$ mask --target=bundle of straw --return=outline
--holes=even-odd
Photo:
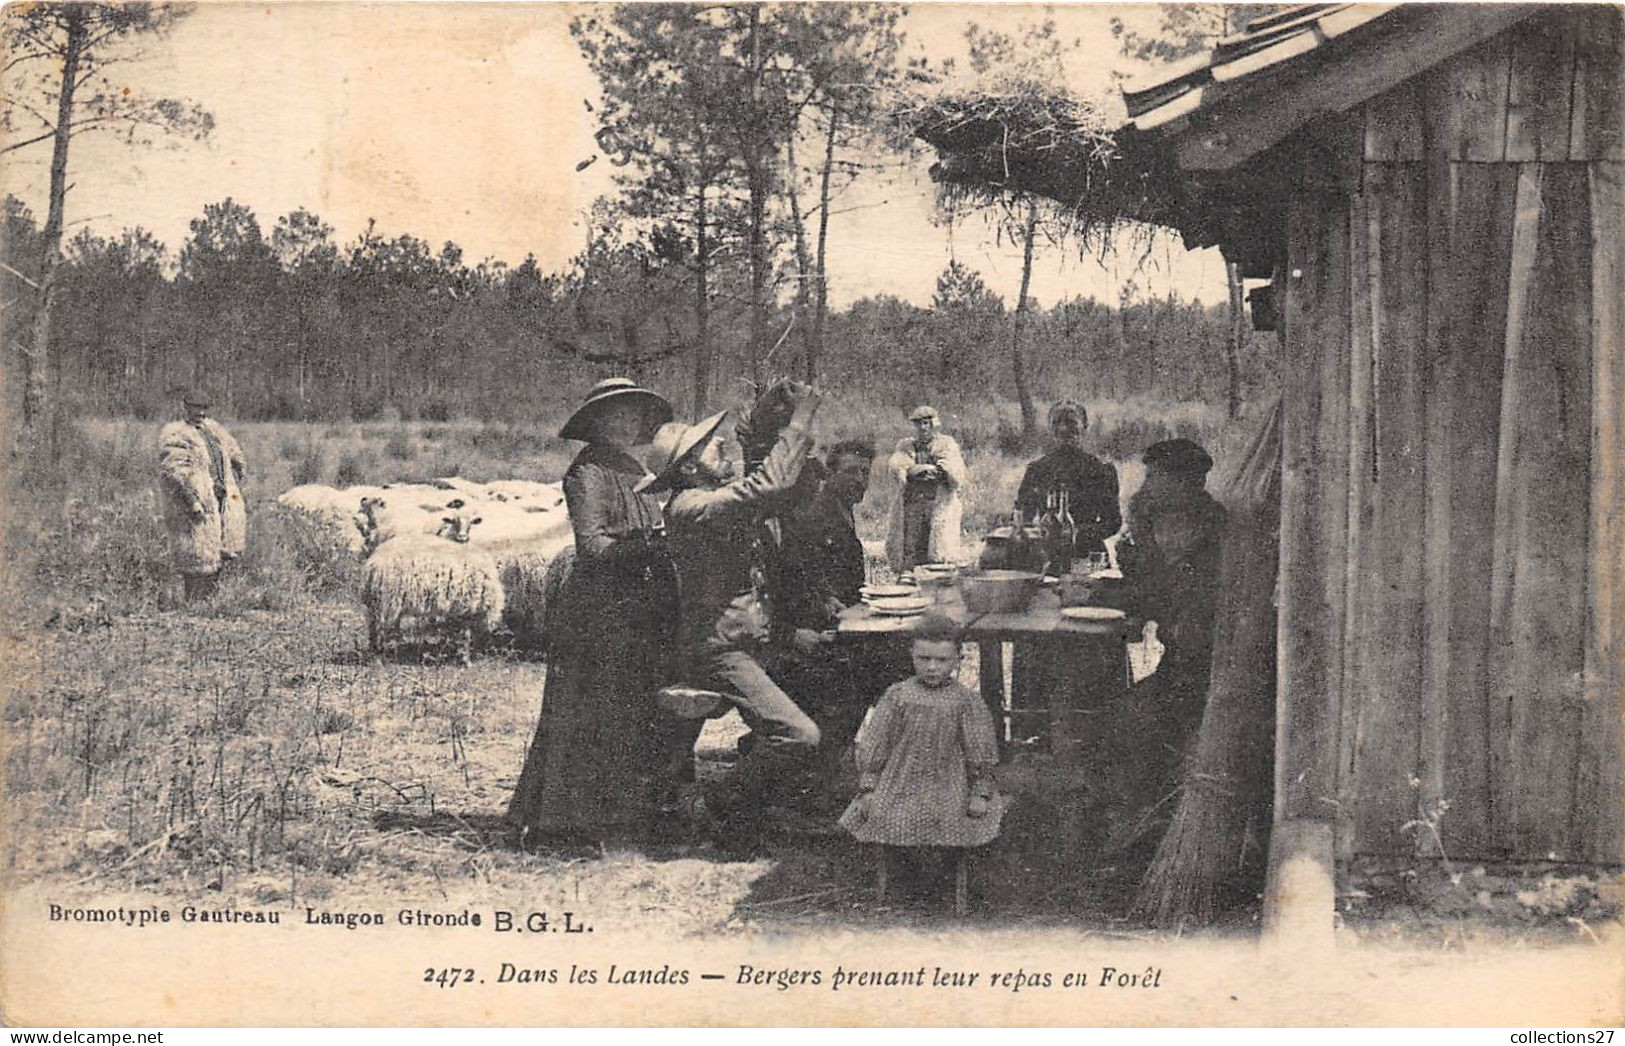
[[[1121,226],[1142,232],[1148,222],[1179,228],[1187,205],[1179,179],[1170,176],[1169,159],[1148,140],[1124,140],[1120,130],[1124,115],[1115,100],[1077,95],[1046,77],[998,73],[937,81],[900,92],[892,101],[891,113],[902,138],[914,137],[937,149],[939,160],[930,170],[944,210],[977,209],[1038,196],[1055,202],[1065,230],[1085,245],[1103,246]]]
[[[1230,517],[1221,559],[1220,597],[1216,616],[1212,668],[1207,699],[1193,755],[1182,780],[1177,808],[1140,887],[1135,910],[1162,926],[1209,921],[1217,908],[1221,890],[1234,879],[1246,856],[1251,818],[1267,808],[1273,779],[1276,617],[1274,602],[1279,546],[1280,484],[1280,403],[1274,405],[1243,458],[1220,490]]]

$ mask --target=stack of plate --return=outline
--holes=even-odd
[[[914,595],[912,596],[880,597],[867,600],[867,604],[874,613],[883,616],[910,616],[922,613],[931,605],[931,601],[925,597]]]

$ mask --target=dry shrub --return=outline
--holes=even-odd
[[[403,426],[394,430],[390,435],[384,446],[384,453],[386,457],[398,461],[410,461],[417,455],[417,445],[410,431]]]

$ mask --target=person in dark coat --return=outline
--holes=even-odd
[[[575,538],[575,560],[556,612],[549,607],[549,661],[541,716],[507,814],[525,837],[564,835],[596,839],[609,832],[641,828],[657,810],[662,782],[656,770],[662,735],[670,727],[653,696],[666,677],[676,599],[676,575],[665,543],[660,502],[636,489],[648,473],[628,449],[649,442],[655,430],[673,416],[665,399],[620,377],[599,383],[561,431],[561,437],[588,442],[565,474],[563,488]]]
[[[1076,527],[1072,556],[1075,565],[1090,553],[1105,553],[1104,541],[1121,529],[1117,468],[1084,451],[1081,443],[1089,421],[1085,408],[1078,402],[1064,399],[1051,407],[1048,416],[1052,449],[1026,467],[1015,503],[1025,521],[1031,521],[1044,511],[1051,495],[1066,493],[1069,512]],[[1090,659],[1081,669],[1089,678],[1077,691],[1079,707],[1089,708],[1120,696],[1127,681],[1122,653],[1104,649],[1079,656]],[[1058,666],[1048,652],[1017,645],[1013,666],[1022,707],[1043,706],[1040,696],[1059,688]],[[1048,713],[1028,712],[1014,716],[1013,729],[1017,737],[1040,736],[1047,731]],[[1043,557],[1037,562],[987,562],[991,566],[1039,569]]]
[[[833,445],[824,456],[823,480],[814,494],[784,518],[779,560],[774,635],[780,654],[771,672],[816,721],[822,734],[820,768],[830,787],[869,707],[890,684],[908,677],[911,667],[904,643],[877,643],[838,647],[830,642],[840,613],[859,603],[866,578],[865,551],[855,529],[854,510],[866,494],[876,452],[870,440],[846,440]]]
[[[1064,399],[1051,408],[1048,416],[1052,445],[1048,452],[1028,465],[1018,490],[1016,507],[1028,521],[1044,511],[1049,495],[1066,492],[1069,510],[1077,529],[1073,547],[1075,558],[1105,551],[1104,541],[1116,533],[1121,525],[1117,468],[1082,449],[1082,439],[1088,425],[1088,415],[1082,404]]]
[[[1199,444],[1184,438],[1157,442],[1143,453],[1146,479],[1129,503],[1129,537],[1119,552],[1126,582],[1134,596],[1140,617],[1159,622],[1159,637],[1167,648],[1162,664],[1180,671],[1183,689],[1204,692],[1207,666],[1210,659],[1222,537],[1226,521],[1226,510],[1204,488],[1213,460]]]
[[[1119,546],[1119,557],[1135,614],[1156,623],[1165,651],[1154,673],[1135,684],[1105,712],[1097,736],[1107,740],[1109,749],[1097,760],[1109,780],[1100,790],[1106,801],[1113,847],[1122,847],[1138,841],[1154,843],[1173,804],[1166,802],[1176,786],[1187,752],[1202,721],[1210,673],[1222,546],[1227,512],[1204,488],[1213,460],[1200,445],[1184,438],[1159,442],[1143,452],[1147,478],[1128,504],[1129,536]]]
[[[749,844],[767,805],[796,779],[796,767],[811,757],[821,737],[817,725],[769,675],[760,660],[768,654],[770,619],[764,533],[768,521],[790,507],[811,444],[810,427],[820,399],[809,387],[796,385],[784,388],[793,409],[761,463],[737,480],[719,414],[691,426],[666,426],[656,438],[657,459],[664,461],[655,477],[640,488],[644,493],[675,490],[665,510],[670,546],[677,572],[680,598],[677,661],[683,682],[730,695],[756,740],[729,774],[692,800],[689,812],[699,826],[717,829],[726,842]]]

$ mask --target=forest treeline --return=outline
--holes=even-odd
[[[83,230],[65,243],[51,383],[65,406],[78,413],[159,416],[174,409],[174,390],[196,383],[212,387],[225,415],[253,419],[484,418],[516,422],[553,414],[606,372],[627,372],[665,388],[685,407],[694,330],[686,271],[667,263],[658,236],[627,243],[609,225],[560,273],[543,272],[532,257],[515,266],[491,260],[470,262],[456,245],[369,231],[343,244],[317,215],[298,209],[265,228],[249,208],[229,199],[207,206],[177,249],[137,227],[107,238]],[[1009,341],[1014,306],[990,291],[975,271],[952,261],[940,275],[932,302],[925,308],[890,296],[865,297],[829,314],[817,376],[821,385],[872,404],[935,399],[951,404],[1011,398],[1008,364],[998,347]],[[1117,398],[1139,395],[1224,402],[1226,309],[1173,298],[1130,300],[1127,290],[1117,303],[1079,297],[1029,312],[1026,331],[1032,384],[1042,398],[1064,395]],[[708,334],[718,361],[715,395],[720,403],[739,398],[749,359],[749,303],[720,281]],[[15,277],[32,278],[39,259],[39,223],[19,200],[7,197],[1,256]],[[1242,346],[1243,396],[1274,385],[1273,339],[1255,335]],[[784,336],[766,372],[801,373],[797,338]],[[30,297],[11,294],[12,330],[27,330]],[[771,308],[767,322],[776,333],[794,327],[789,304]]]

